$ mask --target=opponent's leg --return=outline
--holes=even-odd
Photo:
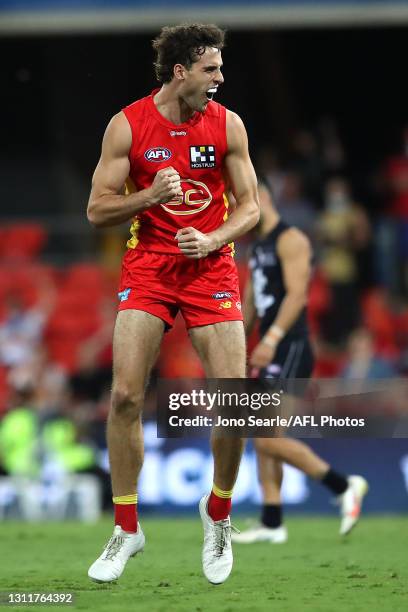
[[[257,468],[258,478],[262,492],[263,505],[262,509],[261,522],[253,525],[237,534],[232,534],[232,541],[237,543],[246,544],[262,541],[267,541],[273,543],[282,543],[287,541],[287,532],[286,528],[282,523],[281,486],[283,477],[282,462],[272,457],[257,452]]]
[[[108,419],[107,436],[115,513],[115,526],[114,533],[101,555],[89,569],[88,576],[93,580],[99,582],[109,582],[117,579],[122,573],[127,561],[144,547],[144,535],[137,521],[136,505],[137,501],[136,488],[137,480],[143,461],[143,440],[141,418],[145,389],[151,369],[157,357],[164,330],[164,323],[158,318],[143,311],[125,310],[118,313],[115,327],[113,343],[113,383],[111,408]]]
[[[243,439],[213,435],[211,442],[214,461],[214,474],[213,489],[210,496],[204,496],[200,503],[200,512],[204,527],[203,567],[204,573],[209,581],[216,584],[224,582],[231,572],[233,560],[231,545],[231,526],[229,516],[231,505],[232,490],[237,476],[244,443]],[[246,361],[245,336],[242,321],[228,321],[212,325],[193,328],[189,331],[192,342],[199,355],[208,378],[244,378]]]
[[[290,438],[257,438],[255,441],[255,446],[258,453],[271,457],[290,464],[315,479],[322,479],[330,467],[325,461],[315,454],[311,448],[299,440]]]
[[[255,440],[256,450],[264,456],[276,458],[297,468],[316,480],[318,480],[338,497],[341,510],[341,516],[340,535],[347,535],[357,522],[361,511],[362,501],[368,490],[368,483],[362,476],[353,476],[347,477],[333,470],[330,465],[316,454],[311,448],[301,441],[290,438],[259,438]]]
[[[263,497],[263,504],[261,520],[262,525],[269,533],[269,541],[276,543],[281,543],[287,541],[287,534],[286,529],[283,525],[282,514],[282,509],[281,490],[283,478],[283,467],[282,462],[277,459],[259,454],[257,454],[258,474]]]
[[[263,455],[257,453],[257,464],[258,478],[262,492],[264,504],[273,505],[281,505],[281,486],[283,478],[283,474],[282,463],[274,458]]]

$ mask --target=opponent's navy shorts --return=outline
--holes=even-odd
[[[308,337],[306,336],[302,338],[293,340],[284,338],[278,345],[272,362],[265,368],[261,369],[260,374],[260,378],[277,378],[281,379],[304,378],[310,378],[314,367],[314,358]]]
[[[304,397],[308,386],[308,380],[312,374],[314,366],[314,358],[310,342],[307,336],[293,339],[285,338],[278,344],[275,355],[271,363],[266,367],[259,370],[257,377],[268,389],[277,389],[281,387],[289,394],[299,397]]]
[[[243,321],[237,269],[232,254],[212,254],[200,259],[190,259],[181,254],[165,254],[134,249],[129,249],[123,259],[119,291],[119,311],[133,309],[145,311],[163,320],[170,329],[179,310],[186,323],[187,329],[226,321]]]

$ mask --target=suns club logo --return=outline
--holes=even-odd
[[[183,195],[178,196],[165,204],[161,204],[162,208],[171,214],[176,215],[188,215],[195,214],[202,211],[209,206],[212,200],[212,195],[208,188],[203,182],[192,180],[193,179],[181,178],[181,184]]]
[[[154,162],[160,162],[168,160],[172,155],[171,151],[169,149],[162,147],[155,147],[149,149],[145,151],[144,156],[147,161]]]

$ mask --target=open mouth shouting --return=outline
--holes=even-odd
[[[212,100],[214,95],[217,91],[218,87],[217,88],[216,86],[211,88],[206,91],[206,95],[208,100]]]

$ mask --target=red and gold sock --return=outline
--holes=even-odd
[[[209,498],[208,505],[208,513],[212,520],[215,521],[226,519],[230,513],[232,503],[231,499],[233,491],[225,491],[220,489],[214,484]]]
[[[115,520],[115,525],[120,525],[123,530],[130,533],[137,533],[137,493],[123,496],[113,497]]]

